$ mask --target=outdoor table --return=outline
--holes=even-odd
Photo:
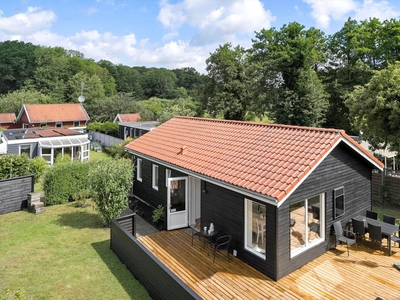
[[[388,255],[391,256],[391,236],[395,234],[398,229],[399,229],[397,225],[393,225],[382,221],[369,218],[365,216],[360,215],[356,217],[353,219],[357,220],[365,222],[364,223],[364,227],[368,228],[368,224],[370,224],[381,227],[382,234],[384,234],[388,236]]]
[[[209,249],[212,242],[212,237],[216,236],[218,233],[217,229],[209,233],[209,231],[208,230],[204,231],[204,229],[199,230],[201,231],[195,233],[195,236],[203,237],[204,239],[204,241],[202,249],[205,247],[205,244],[207,240],[208,248],[208,256],[209,254]]]

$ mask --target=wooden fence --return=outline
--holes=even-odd
[[[124,228],[131,225],[126,226],[128,215],[121,218],[125,226],[120,225],[119,218],[112,220],[111,227],[111,231],[110,246],[113,251],[126,266],[134,276],[146,289],[153,299],[202,299],[194,292],[179,278],[162,263],[128,231]],[[133,220],[133,227],[135,223]]]
[[[383,175],[383,173],[372,173],[372,200],[376,202],[393,206],[400,207],[400,176],[398,175],[395,176],[391,175]]]
[[[0,215],[7,213],[21,210],[27,208],[28,194],[34,191],[34,175],[29,175],[27,176],[19,177],[2,180],[0,180]]]

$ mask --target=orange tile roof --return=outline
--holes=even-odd
[[[0,123],[12,123],[16,121],[16,115],[13,113],[1,113],[0,116]]]
[[[25,109],[27,115],[30,123],[52,122],[63,121],[77,121],[86,120],[86,121],[90,119],[86,111],[83,106],[79,103],[69,103],[67,104],[25,104],[21,111]],[[20,118],[21,114],[20,112],[18,118]]]
[[[120,122],[136,122],[141,119],[140,114],[136,113],[132,114],[118,114]]]
[[[341,130],[282,125],[235,121],[187,117],[175,117],[151,131],[128,144],[126,148],[136,153],[145,155],[214,179],[261,194],[280,201],[286,198],[325,156],[342,140],[377,167],[383,167],[382,163]]]

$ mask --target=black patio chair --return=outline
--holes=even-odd
[[[360,220],[352,219],[352,223],[353,231],[357,238],[357,236],[362,237],[363,242],[364,240],[364,246],[365,244],[365,236],[366,232],[365,228],[364,221]]]
[[[370,210],[367,210],[366,213],[366,217],[377,220],[378,218],[378,213]]]
[[[190,225],[190,227],[192,230],[191,235],[192,239],[191,243],[193,247],[193,241],[194,237],[196,234],[197,233],[201,230],[201,222],[199,221],[194,224]],[[199,239],[200,241],[200,236]]]
[[[335,241],[335,248],[338,241],[342,244],[342,242],[347,244],[347,249],[348,255],[349,257],[349,246],[355,244],[356,252],[357,250],[356,236],[354,232],[347,230],[343,229],[340,221],[337,221],[333,224],[336,238]]]
[[[225,236],[218,237],[215,242],[214,251],[213,263],[215,262],[216,252],[221,250],[225,250],[227,251],[228,261],[229,263],[229,245],[232,237],[230,236],[232,235],[223,235]]]
[[[377,226],[372,224],[368,224],[369,239],[371,243],[376,243],[380,245],[380,249],[382,253],[382,231],[380,226]]]
[[[383,222],[394,225],[396,224],[396,218],[392,216],[387,215],[383,215]],[[388,235],[382,234],[382,238],[388,239],[389,241],[390,237]]]

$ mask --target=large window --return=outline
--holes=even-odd
[[[263,258],[265,258],[267,238],[266,235],[266,206],[257,202],[247,199],[245,199],[245,248]]]
[[[321,242],[325,239],[325,218],[324,193],[319,195],[294,204],[290,205],[290,237],[291,255],[292,257]]]
[[[24,154],[23,153],[27,154],[28,157],[31,158],[31,145],[21,145],[20,148],[20,154]]]
[[[158,166],[154,164],[153,163],[152,172],[152,185],[153,189],[158,190],[158,180],[159,182]]]
[[[343,215],[345,211],[344,187],[340,187],[342,188],[335,189],[334,192],[334,217],[335,219]]]
[[[142,159],[138,158],[137,161],[136,177],[138,181],[142,182]]]

